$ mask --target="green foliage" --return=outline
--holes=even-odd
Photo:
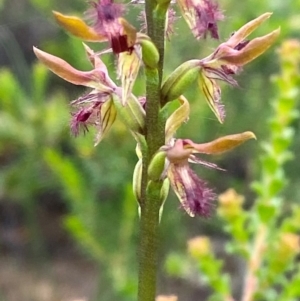
[[[53,101],[45,102],[41,102],[45,94],[44,88],[47,81],[47,73],[44,67],[40,66],[33,66],[32,74],[33,90],[34,91],[31,95],[26,92],[11,72],[5,68],[0,71],[0,78],[1,84],[0,97],[1,101],[0,106],[0,139],[2,142],[0,147],[1,155],[1,159],[7,162],[5,166],[1,171],[1,187],[3,197],[18,201],[23,206],[25,217],[27,221],[30,233],[32,250],[37,257],[43,248],[43,239],[41,234],[37,225],[37,204],[35,199],[42,189],[45,191],[53,186],[53,181],[46,180],[47,176],[46,168],[41,159],[42,155],[42,150],[47,144],[50,148],[56,146],[66,134],[62,121],[66,118],[62,115],[65,109],[62,99],[64,97],[59,93],[53,94]]]
[[[13,74],[7,69],[1,69],[0,74],[1,87],[0,92],[0,122],[0,158],[6,162],[0,173],[1,192],[2,198],[6,198],[19,203],[25,215],[25,226],[29,233],[31,243],[30,248],[32,256],[43,259],[47,253],[44,238],[39,226],[39,198],[41,194],[50,193],[55,190],[59,202],[63,200],[67,203],[69,212],[64,219],[64,226],[79,244],[86,255],[95,260],[101,271],[104,264],[106,271],[106,276],[113,282],[111,290],[129,300],[136,293],[136,282],[132,280],[135,274],[131,264],[134,254],[130,248],[132,235],[135,231],[134,225],[137,209],[125,172],[114,178],[110,176],[115,173],[116,168],[120,168],[128,164],[127,158],[120,157],[119,160],[98,155],[89,136],[76,140],[68,134],[67,121],[69,113],[66,104],[66,94],[58,89],[47,96],[48,73],[42,65],[38,64],[32,67],[32,94],[25,91]],[[129,141],[123,140],[122,145],[119,136],[125,130],[118,123],[115,138],[116,147],[127,149]],[[99,171],[109,176],[104,180],[98,177]],[[101,190],[108,195],[101,198],[100,203],[98,195]]]

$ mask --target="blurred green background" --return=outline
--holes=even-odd
[[[137,207],[131,191],[132,172],[136,162],[135,143],[121,122],[117,122],[110,133],[98,147],[93,147],[93,130],[75,139],[69,133],[69,102],[87,91],[83,88],[70,85],[54,75],[37,63],[32,51],[33,45],[63,58],[79,69],[88,70],[89,66],[80,40],[70,36],[57,26],[52,17],[52,10],[81,16],[88,4],[82,0],[47,1],[39,0],[0,0],[0,301],[45,301],[82,299],[107,301],[120,300],[135,300],[137,262],[136,251],[138,235]],[[258,136],[258,143],[251,141],[231,153],[209,159],[228,171],[224,172],[200,168],[196,170],[219,194],[231,186],[247,197],[246,206],[250,206],[254,195],[249,184],[258,176],[260,165],[258,159],[261,150],[259,142],[267,138],[268,130],[267,120],[271,109],[271,101],[276,91],[270,81],[271,75],[278,72],[278,60],[275,49],[283,39],[300,37],[300,1],[260,0],[239,1],[238,0],[218,1],[226,16],[225,21],[220,24],[220,36],[222,42],[235,30],[246,22],[267,11],[273,11],[273,16],[256,31],[254,35],[263,35],[280,26],[282,30],[281,39],[276,46],[246,67],[237,78],[240,85],[238,89],[222,85],[222,93],[227,115],[224,125],[220,125],[210,110],[195,85],[186,95],[191,103],[191,114],[189,122],[179,131],[178,136],[200,142],[211,140],[223,135],[251,130]],[[192,283],[168,277],[163,267],[166,255],[172,251],[186,249],[186,240],[197,235],[208,235],[221,245],[225,238],[221,223],[216,216],[206,220],[188,217],[181,209],[175,196],[171,193],[166,204],[161,225],[159,292],[177,294],[182,301],[196,300],[202,290]],[[181,17],[174,23],[175,33],[167,44],[165,69],[166,75],[185,60],[207,56],[218,45],[218,41],[194,41]],[[296,202],[300,200],[299,175],[300,161],[296,160],[285,165],[290,183],[284,194],[287,201]],[[142,6],[127,4],[129,19],[138,27],[138,16]],[[237,261],[227,263],[233,274],[240,275],[242,267]],[[143,73],[141,72],[134,91],[138,96],[143,94]],[[111,77],[115,79],[114,60],[107,56]],[[293,152],[297,156],[300,149],[300,138],[293,143]],[[295,137],[299,137],[299,121],[294,123]],[[102,49],[103,45],[89,44],[94,50]]]

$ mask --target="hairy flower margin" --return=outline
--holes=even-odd
[[[190,28],[193,34],[196,39],[206,38],[208,33],[215,39],[219,39],[218,29],[217,22],[224,20],[224,15],[220,10],[217,2],[210,0],[177,0],[177,3],[186,22]]]
[[[205,154],[219,154],[231,150],[250,139],[255,139],[255,135],[251,132],[245,132],[238,134],[230,135],[222,137],[207,143],[198,144],[188,139],[178,139],[173,142],[173,145],[163,146],[160,151],[166,151],[166,168],[165,172],[175,193],[179,199],[184,210],[192,217],[197,215],[205,217],[209,217],[211,214],[216,195],[212,189],[208,187],[207,183],[196,175],[194,171],[190,168],[189,163],[198,164],[211,168],[223,170],[216,165],[212,163],[204,161],[195,155],[196,153]]]

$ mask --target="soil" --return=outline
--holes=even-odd
[[[0,301],[84,301],[91,300],[93,294],[96,290],[97,282],[97,275],[95,267],[90,263],[78,258],[57,258],[53,259],[46,264],[44,262],[42,265],[28,262],[9,256],[0,256]]]

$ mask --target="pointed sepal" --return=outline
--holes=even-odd
[[[239,29],[230,37],[226,43],[229,47],[234,48],[240,43],[244,41],[246,37],[247,37],[265,21],[269,19],[272,14],[273,13],[267,12],[254,19],[250,21],[244,25]]]
[[[253,132],[248,131],[242,133],[230,135],[225,136],[217,139],[210,142],[206,143],[197,144],[190,140],[186,139],[184,140],[185,148],[190,149],[195,153],[214,154],[218,154],[229,151],[237,147],[247,141],[251,139],[256,139],[256,137]]]
[[[141,60],[141,51],[140,46],[137,45],[132,52],[123,52],[119,54],[118,61],[118,76],[121,80],[122,86],[122,104],[125,105],[127,101],[127,99],[131,93],[134,84],[139,71]]]
[[[107,41],[107,39],[104,35],[100,35],[95,29],[89,26],[81,19],[77,17],[64,15],[56,11],[53,11],[53,14],[58,24],[73,35],[83,40],[91,42],[100,42]]]
[[[220,50],[222,54],[221,60],[236,66],[242,66],[250,62],[255,59],[262,54],[275,42],[278,37],[280,33],[280,27],[270,33],[261,37],[256,38],[250,41],[246,45],[246,46],[239,50],[232,49],[228,47],[221,49],[222,46],[220,46]]]
[[[73,67],[67,62],[60,58],[33,47],[33,50],[38,59],[49,69],[54,73],[63,79],[71,83],[76,85],[80,85],[95,88],[99,90],[99,91],[109,93],[113,91],[112,87],[107,86],[101,82],[102,78],[102,74],[95,69],[90,71],[82,71],[78,70]]]
[[[180,103],[180,107],[175,110],[166,121],[165,132],[165,138],[166,144],[168,144],[182,124],[188,120],[190,112],[190,106],[188,101],[182,94],[178,99]]]
[[[207,102],[210,108],[216,116],[219,122],[223,124],[225,117],[225,113],[224,106],[221,102],[221,90],[218,84],[214,79],[207,76],[205,70],[201,70],[203,71],[199,73],[198,80],[198,84],[200,88],[204,95],[205,99]]]

